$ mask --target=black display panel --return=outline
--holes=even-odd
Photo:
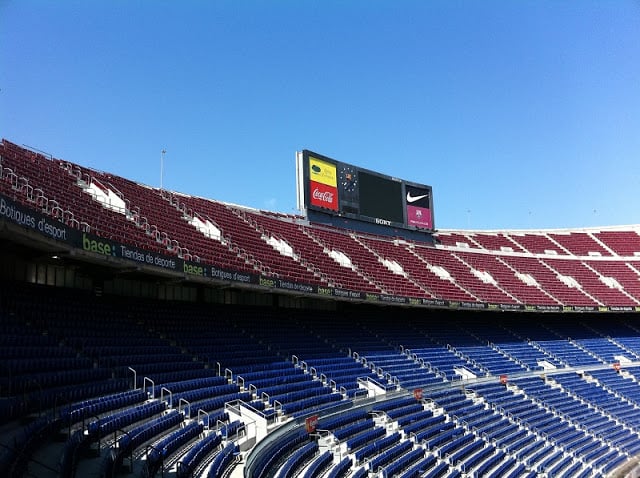
[[[360,171],[359,177],[360,209],[360,215],[386,220],[395,223],[404,223],[404,216],[402,196],[402,184],[401,182]]]

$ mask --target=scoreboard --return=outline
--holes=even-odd
[[[304,211],[309,210],[394,227],[434,231],[433,199],[431,186],[399,179],[350,164],[337,161],[307,150],[296,153],[298,208]]]

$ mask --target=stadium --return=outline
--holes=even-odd
[[[1,425],[0,474],[12,477],[392,477],[558,477],[633,476],[640,445],[640,332],[636,318],[640,308],[640,237],[635,227],[503,231],[436,230],[432,187],[390,177],[308,151],[296,155],[298,199],[302,214],[286,214],[242,206],[150,186],[3,140],[0,144],[0,231],[2,246],[0,409]]]

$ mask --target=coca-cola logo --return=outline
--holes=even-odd
[[[329,204],[333,204],[333,201],[334,193],[327,191],[321,192],[317,187],[313,192],[313,198],[322,202],[325,202]]]

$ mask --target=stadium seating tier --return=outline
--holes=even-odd
[[[65,160],[55,159],[4,140],[0,144],[0,194],[83,231],[145,250],[234,270],[306,284],[405,297],[518,305],[634,307],[640,305],[640,237],[635,230],[525,231],[482,232],[446,231],[420,242],[343,230],[307,222],[303,217],[253,209],[143,185],[127,178],[83,167]],[[103,197],[113,198],[120,208],[109,207]],[[205,224],[212,229],[202,231]]]

